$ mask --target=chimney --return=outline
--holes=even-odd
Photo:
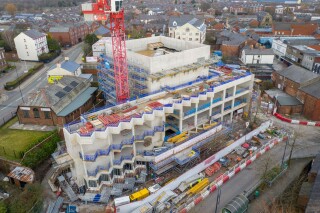
[[[69,57],[65,57],[65,61],[69,61]]]
[[[250,49],[252,50],[253,49],[253,45],[250,45]]]
[[[56,66],[58,67],[56,68],[61,68],[61,64],[59,63],[58,62]]]

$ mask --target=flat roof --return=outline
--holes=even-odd
[[[59,116],[65,116],[69,114],[80,107],[88,101],[92,95],[98,88],[94,87],[88,87],[87,89],[80,94],[68,105],[57,114]]]
[[[28,183],[33,182],[34,178],[34,171],[30,169],[31,168],[17,166],[17,167],[12,170],[7,176],[18,180],[24,182]]]

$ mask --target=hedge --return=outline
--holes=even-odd
[[[12,90],[19,86],[18,85],[22,83],[34,74],[44,66],[44,64],[43,63],[39,63],[32,68],[28,70],[28,72],[23,74],[13,81],[7,82],[4,86],[5,89],[8,90]]]
[[[55,131],[49,139],[43,143],[26,154],[22,162],[21,162],[23,166],[29,167],[33,169],[37,167],[39,165],[44,161],[49,158],[52,153],[54,152],[57,147],[57,143],[61,140],[59,136],[57,131]],[[31,145],[30,143],[30,148],[31,148],[40,142],[41,142],[40,139],[36,141]],[[42,141],[46,138],[49,136],[45,136],[47,137],[42,138]]]

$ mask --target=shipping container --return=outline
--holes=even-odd
[[[130,199],[129,196],[125,196],[123,197],[115,198],[114,201],[114,203],[116,207],[130,203]]]
[[[149,196],[150,192],[149,193],[148,189],[144,188],[143,189],[130,195],[130,201],[136,201],[141,200],[148,196]]]

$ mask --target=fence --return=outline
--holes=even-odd
[[[16,116],[16,111],[14,111],[12,112],[7,114],[3,117],[2,118],[1,120],[0,118],[0,127],[4,125],[5,124],[14,117]]]

